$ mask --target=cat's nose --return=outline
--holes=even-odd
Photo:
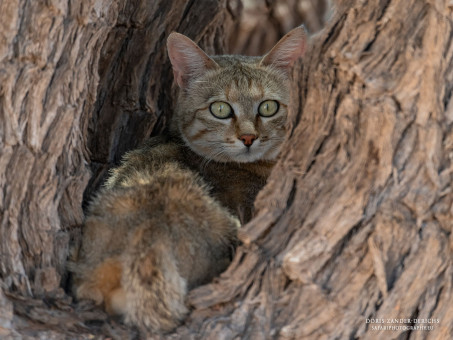
[[[243,143],[245,146],[250,147],[257,138],[257,136],[253,134],[244,134],[245,135],[241,135],[239,138]]]

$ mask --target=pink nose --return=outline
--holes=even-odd
[[[255,139],[256,141],[257,136],[253,134],[243,134],[245,135],[241,135],[239,138],[244,144],[244,145],[248,147],[252,145],[254,141]]]

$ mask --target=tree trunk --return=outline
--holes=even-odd
[[[233,26],[228,41],[228,52],[233,54],[252,55],[263,55],[269,51],[281,37],[293,28],[304,24],[309,33],[315,33],[324,27],[325,21],[329,16],[330,0],[281,0],[277,1],[261,0],[230,0],[230,7],[235,8],[241,8],[238,12],[239,18]]]
[[[195,309],[189,324],[178,333],[184,336],[199,328],[201,338],[356,339],[453,339],[453,270],[452,261],[453,195],[453,38],[452,5],[446,1],[376,1],[344,1],[326,29],[312,41],[311,55],[294,72],[288,138],[281,158],[256,203],[258,214],[240,233],[244,245],[238,249],[234,262],[217,283],[191,291],[191,301]],[[410,326],[434,327],[430,331],[408,330]],[[389,319],[411,319],[395,325]],[[367,319],[376,319],[385,323],[367,323]]]
[[[90,332],[89,326],[78,330],[83,315],[71,315],[70,300],[61,287],[66,285],[65,265],[72,237],[76,239],[83,221],[82,198],[92,170],[92,178],[85,195],[87,199],[100,183],[106,170],[119,159],[124,152],[140,144],[154,130],[161,131],[172,110],[170,64],[166,55],[166,37],[174,30],[182,31],[210,52],[223,51],[225,31],[233,21],[235,13],[228,10],[226,0],[188,1],[184,0],[126,1],[64,0],[41,1],[10,0],[0,2],[0,206],[1,213],[0,226],[0,284],[15,304],[0,293],[0,336],[23,334],[58,338],[61,332]],[[67,311],[63,318],[55,309]],[[96,318],[105,318],[101,312]]]
[[[369,0],[342,0],[327,27],[313,39],[309,56],[295,68],[287,139],[281,158],[256,203],[258,215],[240,231],[242,242],[230,267],[216,282],[193,290],[188,298],[194,309],[187,322],[173,333],[160,338],[341,339],[345,338],[394,339],[453,339],[453,268],[452,264],[453,192],[453,8],[448,0]],[[165,55],[165,39],[173,29],[188,35],[210,52],[221,52],[241,6],[231,7],[226,0],[184,1],[70,1],[37,1],[13,0],[0,3],[0,208],[2,212],[0,228],[0,337],[33,336],[44,338],[83,338],[92,334],[120,338],[133,337],[137,334],[89,306],[74,305],[61,287],[65,287],[65,263],[72,237],[76,237],[83,219],[82,196],[90,176],[88,166],[92,166],[93,175],[86,197],[98,186],[107,168],[116,162],[124,151],[137,145],[152,132],[161,132],[172,109],[170,67]],[[410,325],[434,327],[429,332],[403,329]],[[388,319],[412,319],[401,324],[390,324]],[[404,326],[397,329],[379,331],[378,326]],[[383,320],[384,324],[367,323],[367,319]],[[415,318],[436,323],[413,323]]]

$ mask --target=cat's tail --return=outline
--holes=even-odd
[[[144,328],[164,331],[170,331],[180,324],[187,314],[188,310],[185,304],[185,298],[187,291],[187,284],[185,279],[180,276],[175,258],[168,250],[170,246],[165,244],[165,240],[159,239],[159,243],[153,240],[150,230],[145,227],[139,227],[130,238],[131,243],[123,259],[123,268],[122,285],[124,290],[126,305],[124,312],[126,323],[134,324]]]

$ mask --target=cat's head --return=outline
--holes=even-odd
[[[172,129],[176,130],[190,148],[198,154],[206,158],[221,162],[252,162],[260,160],[274,160],[278,154],[285,136],[285,126],[289,96],[289,76],[293,62],[303,55],[305,50],[305,31],[302,26],[292,30],[279,41],[272,50],[263,57],[254,57],[223,55],[209,57],[190,39],[181,34],[175,33],[170,34],[167,44],[169,56],[173,67],[174,78],[180,88],[179,96],[172,122]]]

